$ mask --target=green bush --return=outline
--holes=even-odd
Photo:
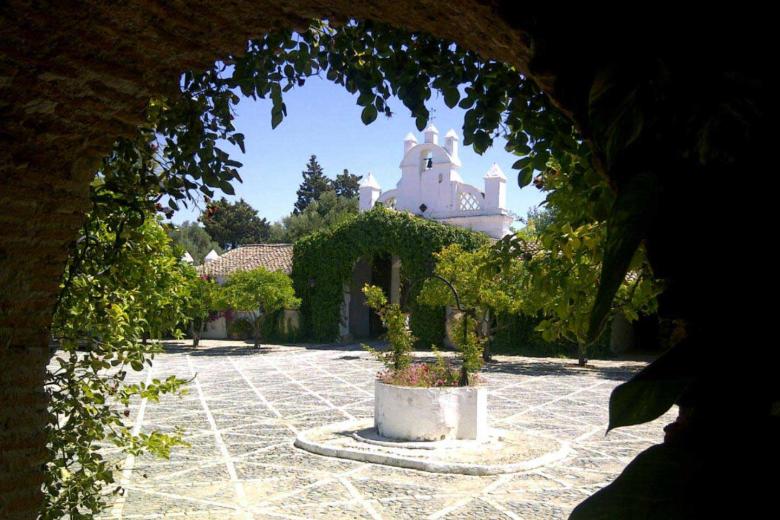
[[[284,310],[278,310],[267,317],[263,322],[261,328],[261,336],[266,341],[277,343],[296,343],[302,339],[301,330],[294,331],[290,326],[282,326],[282,320],[284,320]]]
[[[228,335],[230,338],[241,339],[251,339],[253,328],[251,322],[246,318],[238,318],[231,321],[228,325]]]
[[[542,333],[535,329],[542,318],[530,317],[525,315],[499,314],[496,319],[496,329],[490,343],[490,349],[493,354],[500,354],[547,357],[563,357],[578,358],[577,346],[575,343],[563,340],[555,341],[547,341],[543,339]],[[595,359],[614,357],[609,348],[609,324],[605,333],[601,335],[598,341],[589,348],[588,356]]]
[[[410,327],[416,339],[415,346],[416,349],[429,349],[433,346],[439,348],[443,346],[446,335],[446,316],[445,307],[439,306],[434,307],[425,305],[414,304],[411,309],[410,316]]]

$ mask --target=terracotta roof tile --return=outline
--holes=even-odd
[[[224,278],[237,271],[246,271],[261,267],[271,271],[281,271],[287,274],[291,274],[292,266],[293,244],[254,244],[252,245],[245,245],[228,251],[215,260],[197,267],[198,273],[213,278],[219,277]]]

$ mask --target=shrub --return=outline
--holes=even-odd
[[[381,382],[392,385],[416,387],[452,387],[459,386],[460,372],[458,369],[448,366],[441,367],[425,363],[413,363],[400,370],[385,370],[378,373],[377,378]]]
[[[416,339],[408,327],[409,315],[402,312],[398,304],[390,304],[381,288],[366,284],[363,289],[369,307],[376,311],[387,330],[389,349],[385,352],[379,352],[366,345],[362,347],[373,354],[385,365],[386,370],[378,374],[378,379],[383,382],[405,386],[466,386],[477,383],[475,374],[481,367],[482,342],[475,333],[475,322],[471,317],[464,316],[459,323],[460,331],[467,327],[467,334],[456,335],[455,343],[461,355],[462,365],[460,371],[449,367],[433,345],[430,346],[437,356],[436,365],[420,364],[411,364],[411,351]]]
[[[246,318],[238,318],[231,321],[228,325],[228,333],[229,337],[239,339],[248,339],[252,338],[253,328],[252,323]]]
[[[378,352],[364,344],[363,347],[376,355],[379,360],[391,371],[399,371],[407,367],[411,361],[410,355],[415,339],[407,325],[408,315],[402,312],[399,305],[388,303],[387,298],[381,288],[366,284],[363,289],[369,307],[376,311],[383,325],[387,330],[387,337],[390,348],[387,352]]]

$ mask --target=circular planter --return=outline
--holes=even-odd
[[[460,439],[481,440],[487,436],[487,389],[483,387],[407,387],[391,385],[376,381],[375,386],[375,403],[374,424],[380,436],[392,439],[410,441],[436,441],[448,439]]]

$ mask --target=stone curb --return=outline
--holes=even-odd
[[[346,425],[354,425],[358,422],[351,421],[347,423],[338,423],[305,431],[299,434],[294,441],[294,447],[319,455],[362,462],[378,464],[435,473],[472,475],[470,476],[483,476],[523,472],[547,465],[562,459],[570,453],[571,449],[569,443],[559,441],[560,445],[559,449],[536,458],[519,463],[487,465],[464,463],[451,463],[427,461],[380,453],[342,448],[334,448],[327,445],[310,440],[310,435],[317,432],[330,431],[337,428],[343,430]]]

